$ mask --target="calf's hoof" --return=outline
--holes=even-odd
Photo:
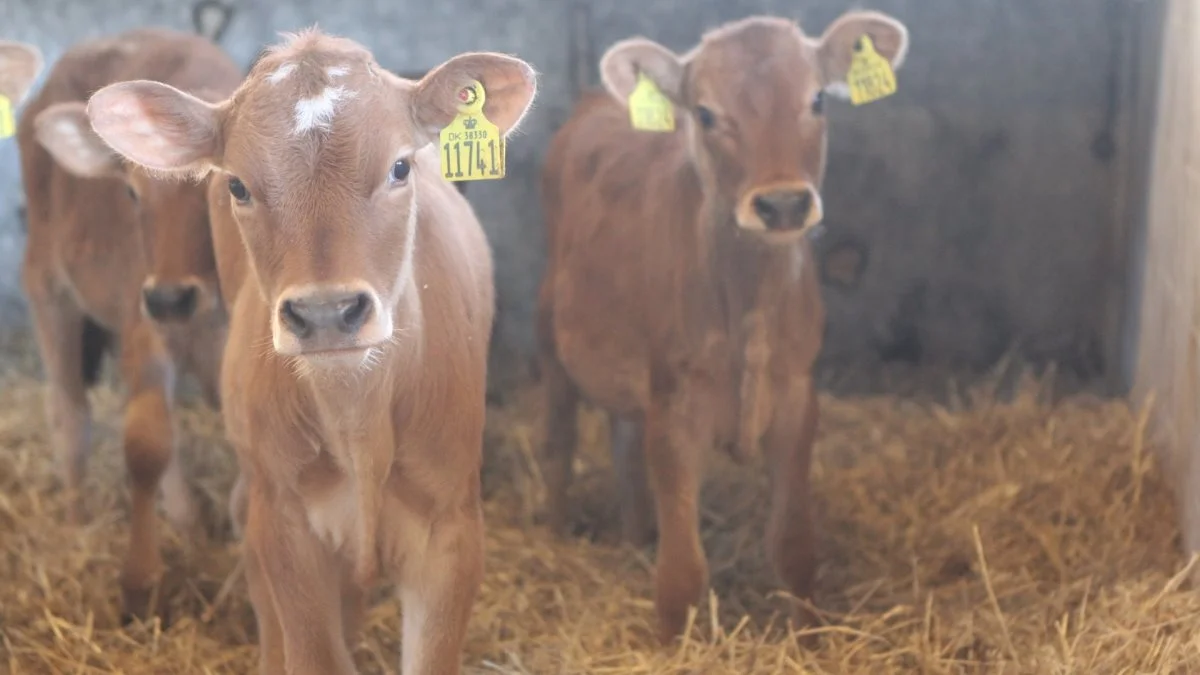
[[[668,571],[660,568],[656,576],[656,591],[655,606],[658,619],[659,640],[667,646],[683,634],[687,626],[689,611],[700,602],[707,584],[707,569]]]
[[[165,628],[168,622],[165,603],[156,590],[154,586],[147,588],[133,588],[122,585],[122,612],[120,617],[122,626],[127,626],[136,621],[146,621],[157,616]]]

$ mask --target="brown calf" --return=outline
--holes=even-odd
[[[7,98],[10,107],[15,108],[23,99],[25,95],[44,67],[44,61],[39,49],[34,45],[14,41],[0,40],[0,96]],[[11,108],[9,113],[16,113]]]
[[[731,446],[740,458],[762,446],[772,474],[772,505],[767,534],[768,556],[792,594],[808,597],[816,564],[807,480],[818,409],[810,370],[820,347],[824,316],[811,249],[803,233],[822,219],[820,192],[827,146],[822,92],[843,90],[852,51],[860,35],[871,34],[879,52],[898,67],[907,47],[907,30],[881,13],[853,12],[840,17],[818,40],[806,36],[793,21],[756,16],[712,30],[689,54],[681,56],[639,37],[615,44],[600,61],[606,92],[588,95],[552,141],[542,176],[550,258],[539,297],[539,335],[547,417],[543,460],[552,517],[559,529],[565,524],[576,439],[576,405],[582,396],[608,411],[625,536],[639,544],[653,537],[648,487],[652,487],[659,539],[655,597],[662,639],[669,640],[682,631],[688,609],[707,585],[707,566],[698,530],[698,504],[704,454],[710,446]],[[641,72],[674,102],[678,124],[673,134],[634,131],[626,102]]]
[[[87,96],[104,85],[129,79],[156,78],[209,97],[225,97],[241,80],[237,67],[215,44],[190,34],[161,29],[143,29],[78,44],[63,55],[21,117],[18,136],[28,211],[28,237],[22,274],[48,384],[47,408],[53,442],[71,498],[69,518],[80,521],[79,488],[90,447],[90,410],[86,391],[98,378],[103,353],[119,339],[120,374],[127,391],[124,412],[124,452],[132,490],[131,540],[121,575],[126,611],[143,616],[149,609],[145,603],[163,568],[155,520],[155,497],[162,480],[167,514],[175,526],[192,533],[196,512],[177,457],[171,412],[178,367],[196,374],[215,401],[222,322],[203,186],[157,180],[139,167],[127,166],[93,133],[86,117]]]
[[[95,130],[126,157],[156,171],[198,176],[211,172],[209,199],[223,295],[230,310],[229,336],[222,369],[222,406],[228,435],[238,452],[248,501],[243,547],[247,578],[259,628],[262,673],[327,674],[355,672],[347,642],[357,631],[368,587],[382,575],[398,582],[404,617],[402,672],[406,675],[452,675],[460,671],[461,647],[483,566],[480,476],[487,346],[493,313],[492,258],[483,230],[466,200],[442,178],[437,149],[430,144],[456,114],[459,93],[475,79],[484,84],[487,117],[505,134],[519,122],[535,94],[534,74],[528,64],[507,56],[481,53],[456,56],[415,83],[387,73],[359,44],[312,30],[295,35],[263,56],[231,98],[214,106],[168,86],[147,82],[118,83],[94,94],[88,108]]]

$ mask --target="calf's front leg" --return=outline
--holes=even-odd
[[[175,378],[175,368],[165,346],[148,323],[139,323],[124,332],[120,358],[123,380],[127,390],[123,421],[124,453],[131,489],[131,524],[130,543],[121,576],[126,612],[143,617],[154,611],[148,605],[152,590],[163,570],[156,511],[157,496],[165,474],[170,468],[174,476],[166,485],[165,503],[173,525],[190,534],[195,522],[195,509],[181,470],[174,452],[175,437],[172,416],[172,394]]]
[[[430,524],[430,539],[424,554],[406,562],[401,577],[399,592],[402,606],[403,624],[401,667],[401,675],[460,675],[463,648],[470,613],[483,578],[483,524],[481,508],[476,498],[473,505],[462,509],[450,509],[436,516]]]
[[[702,406],[698,405],[697,392],[677,391],[669,394],[655,396],[645,418],[645,452],[655,499],[659,540],[655,577],[656,599],[660,641],[667,643],[680,636],[686,625],[688,609],[700,601],[708,582],[708,567],[699,532],[699,499],[703,469],[703,455],[711,446],[712,437]]]
[[[771,508],[766,531],[766,548],[769,559],[776,573],[792,595],[810,601],[817,562],[817,555],[809,478],[812,452],[819,412],[815,386],[810,376],[790,383],[764,439],[766,459],[771,475]],[[815,619],[807,609],[797,608],[794,618],[803,625]]]
[[[45,289],[42,284],[27,277],[25,282],[37,345],[46,376],[45,408],[51,441],[67,496],[67,520],[74,525],[82,521],[81,486],[91,445],[91,413],[83,370],[84,315],[69,299]]]
[[[260,672],[264,675],[353,675],[356,671],[344,636],[342,588],[343,569],[335,556],[312,532],[304,515],[303,506],[296,498],[250,484],[247,489],[247,508],[243,547],[248,586],[260,633]]]

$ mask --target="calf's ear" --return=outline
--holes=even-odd
[[[0,94],[8,98],[13,106],[21,102],[44,67],[44,61],[40,51],[36,46],[21,42],[0,40]]]
[[[611,95],[625,104],[637,84],[639,73],[643,73],[669,98],[677,102],[681,102],[684,70],[683,60],[674,52],[655,42],[645,38],[635,37],[618,42],[608,49],[600,61],[600,72],[604,86]]]
[[[526,115],[536,95],[537,85],[536,73],[530,65],[521,59],[497,53],[478,52],[458,55],[428,72],[414,87],[411,99],[412,116],[423,141],[432,142],[442,130],[454,120],[462,103],[460,92],[474,81],[481,83],[484,89],[484,116],[499,129],[501,134],[507,135],[515,129]]]
[[[221,108],[166,84],[143,80],[111,84],[97,91],[88,101],[87,114],[97,135],[119,154],[153,172],[164,174],[201,176],[219,165],[221,140]]]
[[[34,121],[35,134],[38,141],[51,155],[59,165],[75,175],[86,178],[113,177],[123,177],[121,158],[94,132],[87,115],[85,103],[76,101],[54,104],[39,112]]]
[[[909,36],[906,26],[899,21],[885,14],[871,11],[854,11],[842,15],[829,26],[819,40],[817,50],[821,69],[827,90],[843,97],[849,97],[849,89],[846,80],[853,56],[858,47],[859,39],[865,35],[869,36],[876,52],[889,61],[893,70],[898,70],[903,64],[908,52]]]

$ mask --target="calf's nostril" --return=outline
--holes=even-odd
[[[298,337],[304,338],[311,332],[311,328],[307,321],[302,317],[293,301],[287,300],[282,303],[280,310],[280,317],[281,321],[289,331]]]
[[[809,191],[805,191],[799,194],[795,202],[794,212],[798,219],[803,219],[807,217],[812,207],[812,193]]]
[[[348,333],[357,331],[365,323],[370,311],[370,298],[364,293],[360,293],[344,302],[340,307],[341,329]]]
[[[778,212],[772,203],[762,196],[756,196],[753,200],[753,206],[755,211],[767,227],[773,227],[778,217]]]
[[[195,310],[197,302],[197,289],[193,287],[189,287],[182,290],[175,304],[176,311],[180,316],[185,317],[191,316]]]
[[[155,320],[182,319],[189,318],[195,311],[198,301],[198,290],[193,286],[182,287],[178,286],[156,286],[143,289],[143,304],[148,315]]]

